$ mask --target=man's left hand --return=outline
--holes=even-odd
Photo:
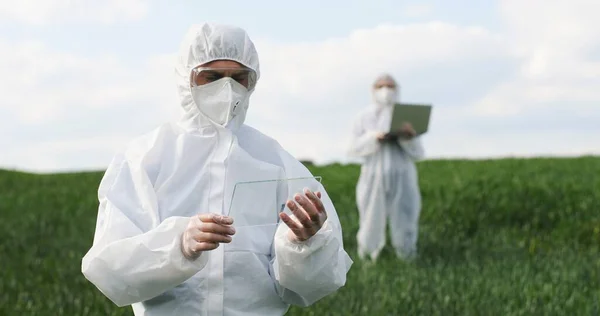
[[[295,216],[296,220],[293,219],[285,213],[280,213],[280,217],[282,220],[290,229],[288,237],[291,241],[299,242],[306,241],[317,233],[323,225],[327,218],[327,214],[322,202],[320,192],[312,192],[309,190],[305,190],[303,195],[298,194],[294,197],[295,201],[289,200],[287,202],[287,206]]]

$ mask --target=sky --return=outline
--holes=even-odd
[[[174,59],[186,30],[193,24],[208,22],[232,24],[246,29],[258,49],[262,75],[252,97],[246,123],[277,139],[294,156],[321,164],[357,162],[346,155],[352,124],[359,112],[371,105],[371,86],[375,77],[384,71],[393,75],[401,86],[401,102],[433,104],[430,129],[422,138],[428,159],[600,155],[600,53],[600,0],[497,0],[415,1],[369,0],[279,2],[273,1],[226,1],[64,0],[0,1],[0,168],[39,172],[105,169],[114,154],[131,140],[169,121],[177,121],[181,114],[174,78]]]

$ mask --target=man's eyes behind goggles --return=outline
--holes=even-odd
[[[252,69],[236,68],[206,68],[201,67],[193,69],[191,76],[191,83],[192,87],[201,86],[221,79],[225,77],[230,77],[245,87],[249,90],[253,89],[256,83],[256,74]]]

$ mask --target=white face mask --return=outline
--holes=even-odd
[[[382,87],[382,88],[377,89],[374,94],[375,100],[378,104],[383,105],[392,105],[396,102],[397,98],[397,90],[386,87]]]
[[[225,127],[235,116],[239,115],[245,117],[245,113],[248,107],[249,94],[247,89],[242,85],[230,77],[226,77],[213,82],[199,86],[192,87],[191,92],[193,99],[200,112],[206,116],[215,123]]]

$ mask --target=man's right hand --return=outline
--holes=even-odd
[[[231,235],[235,234],[235,230],[233,226],[233,218],[216,214],[199,214],[191,218],[186,229],[182,235],[181,246],[181,250],[184,256],[191,260],[198,258],[203,251],[208,251],[216,249],[220,243],[229,243],[232,239]]]

